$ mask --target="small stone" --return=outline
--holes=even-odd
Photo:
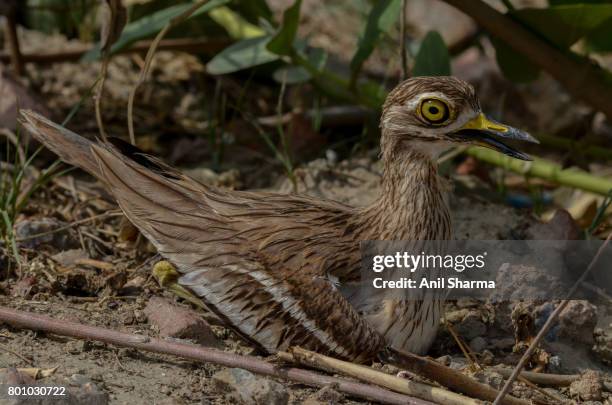
[[[576,342],[592,345],[594,342],[594,331],[597,321],[597,308],[586,300],[571,300],[559,315],[559,336],[568,338]]]
[[[451,364],[452,358],[450,355],[445,355],[435,359],[437,362],[446,366],[448,366]]]
[[[492,339],[491,338],[490,344],[490,348],[498,350],[511,350],[515,343],[514,338],[510,337],[504,337],[506,338]]]
[[[91,379],[85,375],[81,374],[73,374],[69,377],[68,382],[70,385],[81,386],[91,382]]]
[[[303,405],[335,405],[340,403],[345,397],[331,386],[325,386],[313,394],[309,396],[304,400]]]
[[[153,297],[149,301],[144,311],[150,323],[158,328],[161,336],[183,339],[191,339],[204,346],[217,347],[222,346],[210,326],[203,318],[193,311],[172,304],[165,299],[157,297]]]
[[[471,340],[486,333],[487,328],[481,318],[480,314],[476,311],[469,311],[459,323],[455,325],[456,330],[458,334],[467,340]]]
[[[58,253],[50,257],[61,266],[68,268],[76,266],[78,261],[85,259],[89,259],[88,253],[81,249],[70,249]]]
[[[138,295],[143,291],[143,287],[147,279],[144,277],[139,275],[127,281],[118,292],[118,294],[123,295]]]
[[[143,310],[134,310],[134,315],[136,322],[140,323],[144,323],[147,322],[147,317]]]
[[[569,212],[563,209],[557,209],[552,219],[546,223],[537,223],[529,227],[526,232],[526,239],[535,240],[574,240],[578,239],[582,231]]]
[[[469,345],[473,352],[479,353],[485,349],[488,345],[487,341],[483,338],[481,336],[477,336],[469,342]]]
[[[71,404],[105,405],[109,403],[109,397],[107,393],[101,390],[97,385],[92,382],[88,382],[78,387],[68,387],[69,397],[71,398],[64,402],[58,402],[58,404],[66,405]]]
[[[595,344],[592,350],[603,362],[608,364],[612,363],[612,323],[605,328],[597,328],[594,333],[595,337]]]
[[[11,291],[12,296],[25,298],[34,295],[38,291],[37,286],[37,279],[32,276],[26,276],[18,281],[12,286]]]
[[[289,399],[289,395],[285,388],[277,382],[266,378],[257,376],[247,370],[235,368],[225,369],[216,373],[212,377],[212,381],[216,390],[227,395],[228,401],[246,405],[286,405]]]
[[[503,387],[505,381],[502,375],[492,370],[484,370],[476,373],[474,377],[480,382],[488,385],[498,390]]]
[[[599,372],[592,370],[588,370],[581,375],[581,378],[573,382],[570,386],[570,395],[573,397],[577,397],[584,401],[599,401],[602,397],[602,390],[603,386],[601,374]]]

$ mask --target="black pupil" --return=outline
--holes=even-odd
[[[429,107],[429,112],[432,114],[437,114],[439,111],[440,110],[436,107],[433,106]]]

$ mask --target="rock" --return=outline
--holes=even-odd
[[[82,249],[69,249],[71,250],[66,250],[58,253],[50,257],[56,262],[63,267],[69,268],[75,266],[79,260],[89,259],[88,254]]]
[[[502,375],[492,370],[485,370],[477,372],[474,376],[479,382],[486,384],[498,390],[502,388],[504,384],[504,379]]]
[[[572,217],[569,212],[563,209],[556,210],[552,219],[546,223],[537,223],[529,227],[526,231],[526,239],[537,240],[576,240],[580,238],[581,230]]]
[[[143,291],[143,287],[147,280],[144,276],[139,275],[129,280],[122,286],[122,288],[117,292],[121,295],[134,295],[134,296],[138,295]]]
[[[191,310],[173,305],[165,299],[157,297],[153,297],[149,301],[144,311],[150,323],[157,327],[161,336],[193,340],[202,345],[220,348],[221,344],[213,332],[209,324],[196,313]]]
[[[285,388],[279,383],[267,378],[257,376],[247,370],[235,368],[230,368],[215,373],[212,377],[212,381],[215,388],[218,392],[226,394],[228,401],[248,405],[284,405],[288,403],[289,395]]]
[[[559,315],[559,336],[568,338],[576,342],[592,345],[594,342],[594,331],[597,321],[597,307],[584,300],[571,300]]]
[[[53,404],[64,405],[75,405],[79,404],[98,405],[106,405],[109,401],[109,397],[107,393],[103,391],[94,383],[88,380],[85,376],[83,376],[77,381],[72,381],[67,390],[69,394],[65,401],[61,400],[53,403]],[[80,384],[81,381],[84,384]]]
[[[505,337],[503,338],[495,339],[491,339],[490,344],[490,348],[498,350],[509,350],[513,347],[515,342],[513,338],[511,337]]]
[[[471,350],[477,353],[478,353],[484,350],[488,345],[487,341],[482,337],[481,336],[477,336],[469,342],[469,346]]]
[[[339,403],[343,400],[344,396],[330,386],[325,386],[313,394],[309,396],[304,400],[303,405],[335,405]]]
[[[67,225],[66,223],[57,220],[53,218],[42,218],[40,219],[24,220],[17,223],[15,232],[17,239],[27,239],[20,242],[20,246],[29,249],[35,249],[45,245],[51,246],[59,250],[68,250],[80,246],[72,229],[65,229],[60,231],[57,229]],[[33,236],[45,233],[46,234],[36,237]]]
[[[469,311],[458,324],[455,324],[455,328],[458,334],[467,340],[471,340],[486,333],[487,327],[481,319],[480,313],[477,311]]]
[[[584,401],[599,401],[602,397],[602,390],[603,386],[601,374],[593,370],[589,370],[582,374],[581,378],[573,382],[570,386],[570,395],[573,397],[577,397]]]
[[[37,279],[32,276],[26,276],[18,281],[12,286],[11,291],[11,295],[17,297],[21,297],[25,298],[36,294],[37,290]]]

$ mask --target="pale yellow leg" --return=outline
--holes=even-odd
[[[180,274],[170,262],[163,260],[155,264],[152,271],[153,275],[161,287],[170,291],[182,298],[203,309],[206,309],[206,307],[202,300],[201,300],[191,292],[177,283]]]

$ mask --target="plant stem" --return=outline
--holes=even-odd
[[[563,169],[557,164],[540,158],[536,158],[531,162],[520,161],[506,156],[491,150],[478,147],[469,147],[466,153],[478,159],[494,165],[502,167],[516,173],[542,178],[559,184],[584,190],[603,195],[607,195],[612,189],[612,180],[606,178],[598,177],[584,171],[576,169]]]

